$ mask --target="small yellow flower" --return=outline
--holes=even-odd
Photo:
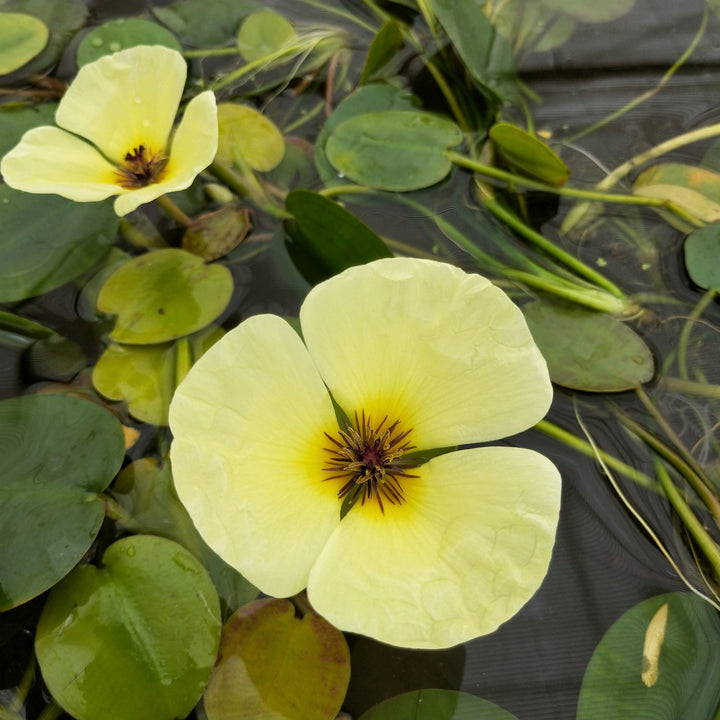
[[[493,631],[524,605],[542,583],[551,557],[560,506],[560,476],[552,462],[532,450],[507,446],[465,448],[419,461],[430,450],[502,438],[526,430],[545,415],[553,395],[547,369],[518,308],[486,279],[434,261],[393,257],[350,269],[312,289],[300,309],[303,341],[283,319],[273,315],[252,316],[222,338],[196,364],[178,388],[170,408],[173,472],[178,493],[207,544],[265,593],[283,598],[306,588],[313,608],[342,630],[364,634],[390,644],[419,648],[444,648]],[[337,421],[333,399],[350,420],[348,426]]]
[[[106,56],[83,66],[59,104],[56,114],[57,127],[45,126],[32,129],[25,133],[17,146],[3,157],[0,169],[6,183],[16,189],[33,193],[52,193],[80,202],[99,201],[118,194],[114,210],[121,216],[166,193],[187,188],[198,174],[213,161],[217,147],[218,128],[215,99],[212,92],[206,91],[191,100],[176,131],[171,135],[185,83],[187,70],[185,60],[177,51],[160,46],[138,46]]]

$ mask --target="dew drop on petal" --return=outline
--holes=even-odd
[[[140,104],[142,104],[142,99],[139,95],[134,98],[134,102],[139,105]]]

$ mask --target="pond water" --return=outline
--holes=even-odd
[[[662,198],[683,205],[684,215],[631,204],[604,204],[592,220],[568,228],[568,215],[582,199],[555,195],[546,176],[486,155],[485,130],[497,119],[535,132],[571,169],[566,187],[592,190],[610,171],[642,153],[651,153],[608,192],[642,195],[637,175],[652,164],[672,162],[720,173],[716,134],[652,156],[658,144],[719,122],[718,3],[631,0],[608,3],[610,19],[592,12],[593,3],[547,1],[545,14],[516,34],[534,0],[485,3],[489,15],[511,35],[522,89],[514,104],[493,105],[493,85],[482,86],[455,56],[440,67],[465,114],[478,151],[473,158],[531,181],[505,194],[506,180],[489,180],[517,220],[611,280],[640,309],[620,318],[645,344],[655,361],[651,377],[600,392],[587,380],[602,363],[594,353],[614,353],[613,340],[593,350],[594,328],[574,336],[541,324],[539,347],[563,346],[568,367],[578,362],[586,380],[570,382],[562,358],[550,362],[555,395],[545,428],[529,430],[502,442],[537,450],[555,463],[562,475],[561,515],[546,580],[526,605],[495,632],[445,650],[410,650],[347,633],[352,669],[340,710],[356,720],[382,700],[413,690],[437,688],[461,691],[496,704],[521,720],[568,720],[577,717],[581,689],[592,655],[611,627],[623,614],[651,597],[689,589],[658,547],[658,537],[696,589],[711,596],[718,583],[717,570],[659,491],[630,480],[609,460],[612,482],[592,453],[593,446],[655,480],[661,447],[650,450],[643,428],[671,449],[672,475],[714,543],[719,541],[712,514],[703,510],[672,460],[680,456],[688,473],[718,485],[718,305],[683,254],[686,236],[719,217],[720,176],[703,184],[676,174]],[[228,330],[260,312],[295,317],[312,284],[284,240],[299,234],[283,222],[284,194],[297,189],[316,191],[348,179],[330,164],[335,179],[315,173],[313,149],[322,142],[328,115],[358,88],[368,48],[386,12],[398,17],[425,44],[413,49],[408,40],[377,68],[376,84],[412,92],[425,110],[458,120],[418,57],[434,43],[416,7],[434,7],[453,40],[441,3],[332,1],[326,3],[267,1],[244,4],[275,10],[303,31],[331,26],[342,29],[340,47],[307,66],[267,63],[245,83],[220,84],[242,61],[236,54],[203,56],[199,47],[231,46],[243,13],[208,11],[209,42],[195,42],[199,28],[172,26],[171,17],[153,10],[180,7],[178,2],[87,2],[88,16],[67,33],[57,62],[41,69],[67,82],[77,74],[76,51],[86,30],[123,16],[165,22],[191,56],[187,101],[206,88],[215,89],[218,102],[241,101],[258,109],[280,129],[295,166],[237,171],[230,186],[250,212],[248,238],[211,258],[232,276],[226,307],[180,337],[214,323]],[[107,303],[114,311],[95,310],[105,249],[66,282],[37,294],[4,292],[25,270],[0,268],[0,400],[40,391],[72,392],[111,407],[135,438],[122,463],[164,458],[171,438],[165,422],[148,422],[148,416],[166,418],[167,408],[129,411],[120,387],[136,390],[127,361],[108,370],[111,382],[127,371],[127,382],[108,385],[120,394],[94,389],[91,373],[109,345],[113,314],[132,304],[133,289]],[[521,305],[552,296],[483,260],[482,252],[525,270],[518,253],[563,274],[482,205],[470,170],[455,167],[449,176],[407,192],[328,193],[400,254],[434,257],[491,277]],[[38,618],[56,578],[26,601],[10,604],[0,615],[0,717],[61,717],[43,683],[28,679]],[[147,532],[176,539],[187,532],[160,531],[179,516],[160,517],[149,498],[128,500],[118,481],[106,492],[138,521],[136,525],[110,511],[77,561],[96,563],[117,538]],[[111,244],[132,256],[145,253],[128,221],[146,238],[161,237],[157,244],[179,248],[185,228],[151,203],[125,218]],[[18,133],[5,119],[37,89],[20,70],[0,82],[7,99],[0,111],[1,132]],[[171,197],[191,217],[221,206],[224,196],[203,194],[201,184],[228,180],[220,172]],[[47,17],[51,32],[58,18],[45,12],[53,3],[14,1],[0,9]],[[720,703],[720,656],[705,649],[708,683],[716,683]],[[224,619],[235,609],[226,599],[253,599],[245,586],[221,596]],[[674,678],[678,697],[698,682],[695,670]],[[647,99],[585,135],[584,131],[646,93]],[[13,325],[8,315],[50,328],[53,344],[35,326]],[[662,78],[696,38],[694,51],[669,78]],[[555,427],[576,437],[582,452],[559,440]],[[309,260],[329,276],[338,270],[312,253]],[[474,244],[477,255],[453,235],[453,228]],[[0,426],[0,439],[10,439],[15,429]],[[0,259],[11,238],[0,234]],[[220,278],[202,302],[214,301]],[[18,686],[26,703],[12,707]],[[477,717],[457,712],[437,719]],[[168,352],[201,354],[187,346]],[[187,717],[212,717],[200,708]],[[716,718],[717,701],[703,717]],[[707,303],[688,326],[701,299]],[[646,716],[663,717],[661,705]],[[548,49],[531,51],[544,38]],[[26,212],[43,214],[39,203]],[[33,452],[45,452],[37,439]]]

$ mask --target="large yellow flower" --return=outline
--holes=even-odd
[[[299,312],[304,340],[282,319],[272,315],[252,316],[222,338],[194,366],[179,387],[171,405],[172,461],[177,491],[203,537],[216,552],[268,595],[287,597],[306,587],[313,608],[342,630],[364,634],[390,644],[420,648],[447,647],[494,630],[524,605],[543,581],[551,556],[560,505],[560,476],[551,461],[532,450],[503,446],[455,450],[419,464],[413,455],[434,449],[501,438],[529,428],[547,412],[552,393],[546,366],[516,305],[486,279],[440,262],[393,257],[350,269],[312,289]],[[353,422],[347,428],[338,422],[331,397]],[[341,504],[356,501],[341,520]]]
[[[187,188],[198,174],[213,161],[217,147],[218,130],[215,99],[212,92],[206,91],[191,100],[177,129],[171,134],[185,83],[187,69],[185,61],[177,51],[160,46],[138,46],[103,57],[82,67],[58,106],[55,120],[59,127],[43,126],[29,130],[3,159],[0,169],[6,183],[16,189],[33,193],[52,193],[77,201],[99,201],[118,194],[114,208],[121,216],[166,193]]]

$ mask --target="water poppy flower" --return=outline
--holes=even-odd
[[[285,320],[271,314],[247,318],[199,359],[176,391],[169,413],[174,438],[171,455],[177,492],[204,539],[221,557],[267,594],[284,598],[305,589],[315,610],[342,630],[363,634],[396,646],[441,649],[492,631],[519,610],[541,585],[550,561],[559,511],[561,478],[550,460],[532,450],[507,446],[472,447],[424,458],[430,450],[500,439],[529,428],[547,412],[552,394],[547,369],[518,307],[485,278],[439,262],[392,257],[350,269],[312,288],[299,311],[303,340]]]
[[[117,214],[122,216],[166,193],[187,188],[198,174],[212,162],[216,153],[218,130],[215,99],[212,91],[203,92],[190,101],[176,130],[172,132],[186,78],[187,68],[182,55],[174,50],[160,46],[137,46],[101,58],[83,66],[59,103],[55,120],[59,127],[43,126],[26,131],[18,144],[3,157],[0,169],[6,183],[16,189],[32,193],[52,193],[80,202],[99,201],[118,194],[114,206]]]

